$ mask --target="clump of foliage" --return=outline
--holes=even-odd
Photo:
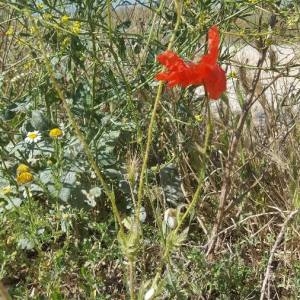
[[[279,299],[296,297],[300,292],[299,241],[299,115],[293,110],[299,106],[299,89],[283,98],[274,92],[273,96],[277,105],[268,109],[269,130],[257,129],[250,110],[263,96],[262,70],[273,70],[278,79],[297,66],[297,58],[287,65],[265,66],[267,52],[272,45],[299,45],[299,3],[278,1],[143,1],[125,5],[107,0],[89,1],[66,1],[62,0],[22,1],[0,1],[0,41],[1,73],[0,128],[1,132],[0,201],[0,297],[17,299],[38,298],[61,299],[223,299]],[[235,79],[239,82],[235,95],[242,109],[237,116],[230,107],[231,96],[228,92],[214,103],[194,87],[172,89],[153,79],[160,70],[156,60],[157,55],[169,48],[192,61],[206,52],[206,32],[215,23],[220,29],[222,40],[219,62],[227,72],[227,80]],[[255,45],[261,55],[255,66],[239,65],[233,58],[234,50],[245,44]],[[254,71],[254,76],[248,76],[247,69]],[[299,81],[299,74],[288,74]],[[212,109],[218,103],[218,114]]]

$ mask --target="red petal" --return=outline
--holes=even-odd
[[[187,65],[177,54],[170,51],[166,51],[158,56],[157,59],[161,64],[166,65],[167,71],[159,73],[154,77],[158,80],[168,81],[168,85],[171,87],[175,85],[179,85],[185,87],[192,84],[193,74],[192,69],[192,65],[196,64]]]
[[[166,51],[161,54],[157,56],[157,60],[163,65],[172,70],[172,69],[176,69],[180,67],[184,67],[185,65],[184,61],[175,53],[171,51]]]
[[[218,99],[226,89],[226,78],[225,71],[221,69],[220,65],[215,65],[211,70],[205,77],[204,81],[204,85],[205,89],[208,94],[209,98],[214,99]]]
[[[219,46],[220,40],[218,27],[215,25],[209,29],[208,36],[208,54],[210,57],[212,61],[216,63],[218,58]]]
[[[171,51],[167,51],[157,56],[157,60],[166,67],[166,71],[158,73],[155,78],[159,80],[167,81],[170,87],[177,85],[184,87],[191,85],[203,85],[210,98],[215,99],[219,98],[226,89],[226,78],[225,73],[217,63],[220,39],[219,34],[218,27],[215,25],[209,29],[208,36],[208,53],[200,59],[199,63],[195,64],[193,63],[187,64],[175,53]]]

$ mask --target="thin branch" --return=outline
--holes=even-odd
[[[281,229],[271,250],[267,266],[265,273],[260,295],[260,300],[263,300],[265,295],[265,291],[269,280],[272,269],[272,265],[275,253],[279,245],[280,245],[284,238],[284,234],[289,222],[290,222],[295,215],[300,211],[299,209],[292,211],[287,217],[284,223],[283,224]]]
[[[227,156],[227,160],[225,166],[223,181],[219,202],[218,210],[215,223],[212,230],[211,235],[208,241],[206,255],[208,255],[213,252],[219,229],[223,218],[225,205],[231,190],[231,177],[238,146],[247,117],[250,110],[253,105],[258,99],[258,97],[255,97],[255,91],[259,81],[262,68],[261,68],[265,60],[268,48],[266,46],[262,51],[261,56],[257,64],[258,69],[257,70],[252,81],[251,88],[247,97],[247,99],[242,109],[242,113],[239,119],[236,130],[234,132],[231,139]]]

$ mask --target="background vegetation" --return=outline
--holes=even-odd
[[[276,106],[269,105],[267,127],[257,128],[250,110],[263,97],[262,70],[271,69],[276,78],[287,76],[283,71],[300,70],[297,57],[287,65],[265,65],[268,50],[275,45],[299,46],[299,2],[261,1],[157,1],[137,2],[126,6],[106,0],[65,1],[61,0],[23,1],[0,1],[0,83],[1,87],[0,110],[1,149],[0,186],[0,264],[1,293],[4,299],[156,299],[296,299],[300,293],[299,202],[299,142],[300,132],[298,113],[299,85],[283,98],[273,93]],[[234,96],[243,109],[236,115],[229,106],[232,95],[226,94],[219,100],[218,113],[212,111],[211,102],[193,87],[168,89],[153,78],[160,69],[154,57],[168,48],[193,61],[205,52],[207,31],[213,23],[219,26],[222,38],[220,62],[227,71],[228,80],[234,79],[239,83]],[[262,55],[252,66],[240,65],[233,60],[235,49],[248,44],[255,46]],[[299,71],[290,76],[299,80]]]

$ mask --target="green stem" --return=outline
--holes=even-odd
[[[124,231],[121,218],[116,205],[115,196],[114,192],[108,185],[102,175],[102,171],[97,164],[89,147],[88,143],[87,143],[83,134],[80,129],[72,112],[64,96],[62,89],[56,79],[47,54],[42,42],[44,40],[39,35],[40,44],[40,50],[42,53],[43,59],[45,63],[46,68],[50,77],[51,82],[62,103],[64,109],[75,133],[81,144],[83,148],[83,152],[84,152],[102,187],[106,195],[111,203],[113,213],[117,223],[119,224],[121,232]],[[38,33],[40,35],[39,30]]]
[[[143,157],[143,161],[140,176],[139,184],[138,188],[137,203],[135,218],[136,223],[138,224],[139,220],[140,209],[141,209],[144,190],[145,176],[147,168],[148,161],[150,149],[152,143],[153,131],[157,111],[160,101],[163,89],[163,84],[164,83],[160,82],[158,88],[155,100],[152,111],[149,125],[147,135],[147,139],[145,151]],[[181,7],[177,0],[175,4],[177,12],[177,18],[173,33],[169,42],[167,49],[170,50],[173,46],[176,36],[177,31],[179,27],[181,19]]]
[[[130,298],[131,300],[135,300],[135,291],[134,287],[135,277],[135,263],[131,258],[129,261],[129,288]]]
[[[200,193],[203,187],[203,185],[205,181],[205,177],[206,165],[209,155],[211,142],[212,132],[212,126],[210,108],[209,101],[210,101],[207,97],[205,100],[206,102],[207,120],[205,137],[204,144],[203,163],[202,161],[203,167],[199,169],[201,170],[199,171],[198,180],[198,185],[196,190],[193,196],[192,200],[188,206],[188,207],[184,214],[180,219],[177,226],[174,231],[177,233],[184,222],[189,215],[192,210],[196,205],[198,201]]]
[[[182,217],[178,221],[176,228],[169,234],[173,234],[177,235],[182,225],[198,202],[199,200],[200,193],[202,189],[205,182],[205,175],[206,165],[209,155],[212,133],[212,123],[209,102],[210,101],[207,97],[205,100],[206,102],[207,120],[205,137],[204,144],[203,159],[203,163],[202,161],[203,166],[200,170],[198,176],[198,184],[197,188],[189,205],[188,206],[186,211]],[[167,261],[173,246],[167,242],[165,248],[162,258],[161,263],[158,269],[152,284],[154,288],[157,284],[157,283],[160,278],[162,270],[164,265]]]
[[[151,144],[152,144],[153,130],[155,122],[157,110],[159,105],[162,94],[163,88],[163,82],[159,82],[158,88],[151,115],[150,122],[148,128],[147,135],[147,139],[145,151],[143,157],[143,161],[140,176],[139,184],[138,188],[137,203],[135,214],[135,223],[139,227],[140,222],[139,218],[144,192],[145,175],[146,173],[149,155]],[[175,1],[175,6],[177,13],[177,17],[175,26],[170,40],[167,49],[170,50],[173,46],[176,36],[177,31],[179,27],[181,19],[181,6],[178,0]],[[155,277],[154,282],[158,280],[162,267],[162,263]],[[167,257],[167,254],[164,254],[163,261],[165,261],[165,257]],[[134,270],[131,271],[134,272]],[[133,299],[135,298],[130,298]]]

